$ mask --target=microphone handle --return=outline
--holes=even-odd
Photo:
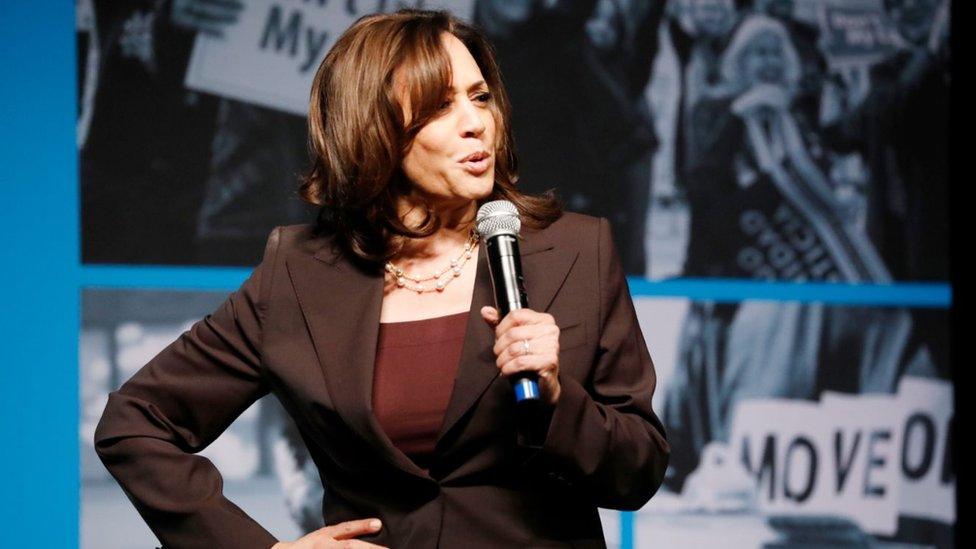
[[[517,237],[510,234],[501,234],[485,239],[490,272],[495,296],[496,307],[501,319],[513,310],[528,307],[528,300],[525,292]],[[530,402],[534,404],[541,402],[537,376],[534,372],[525,372],[511,376],[517,403]]]

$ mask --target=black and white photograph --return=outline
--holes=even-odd
[[[947,339],[931,341],[926,334],[948,332],[948,317],[943,311],[783,301],[744,300],[740,302],[676,299],[639,299],[635,304],[659,378],[654,408],[661,413],[672,451],[663,491],[635,515],[635,547],[644,547],[954,547],[956,469],[952,460],[954,414]]]
[[[566,0],[549,4],[532,0],[477,0],[440,5],[483,29],[495,49],[512,103],[520,189],[531,194],[553,189],[569,210],[610,218],[626,272],[631,276],[851,282],[942,281],[948,279],[948,172],[949,0]],[[311,222],[315,211],[300,199],[296,188],[309,167],[306,115],[308,86],[316,65],[338,33],[363,12],[404,7],[394,3],[305,3],[263,0],[224,3],[202,0],[116,3],[78,0],[79,102],[78,136],[82,216],[82,256],[84,263],[254,265],[266,234],[276,225]]]

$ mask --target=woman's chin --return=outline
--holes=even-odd
[[[481,185],[475,186],[467,184],[463,186],[454,188],[452,196],[442,196],[434,198],[435,202],[438,202],[445,206],[456,207],[464,206],[474,202],[481,202],[490,197],[493,189],[493,185]]]
[[[494,188],[494,174],[492,169],[476,177],[471,177],[469,182],[466,182],[465,194],[473,200],[482,200],[490,196]]]

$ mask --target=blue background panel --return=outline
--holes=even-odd
[[[74,4],[69,0],[30,2],[4,0],[0,12],[0,170],[0,226],[5,237],[0,285],[3,289],[0,326],[3,337],[0,353],[0,381],[5,389],[0,400],[0,440],[4,441],[0,462],[2,472],[0,510],[4,546],[73,547],[77,545],[79,482],[77,459],[77,341],[79,325],[78,208],[75,136]]]

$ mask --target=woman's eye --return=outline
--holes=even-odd
[[[479,102],[486,103],[492,98],[492,94],[489,92],[485,92],[475,96],[475,100]],[[443,103],[440,105],[439,109],[444,110],[448,109],[452,103],[452,99],[445,99]]]

